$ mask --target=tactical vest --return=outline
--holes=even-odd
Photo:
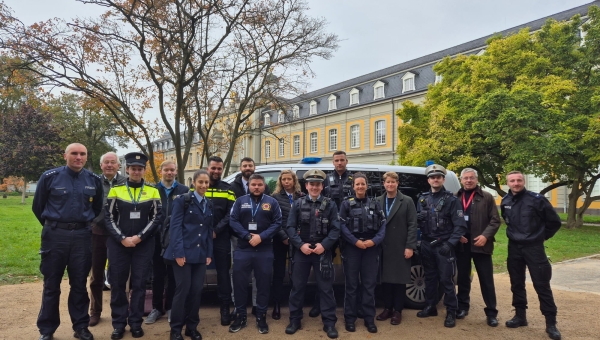
[[[348,217],[348,228],[353,234],[360,233],[358,234],[367,233],[376,233],[379,229],[382,222],[382,211],[377,211],[376,200],[367,198],[368,202],[367,206],[357,202],[354,197],[348,198],[350,209]]]
[[[300,212],[299,235],[303,242],[310,243],[319,243],[328,235],[330,224],[330,222],[326,213],[330,204],[330,198],[322,198],[321,204],[317,207],[308,196],[299,199],[300,208]]]
[[[341,180],[335,171],[328,175],[329,177],[329,196],[333,199],[340,202],[347,197],[352,196],[352,174],[348,173],[348,176],[345,182]]]
[[[446,200],[454,195],[447,190],[435,205],[433,203],[433,198],[431,194],[425,195],[421,195],[419,199],[422,209],[428,211],[427,220],[420,224],[420,228],[422,233],[431,237],[437,237],[451,234],[453,230],[453,225],[451,219],[451,215],[444,207]]]

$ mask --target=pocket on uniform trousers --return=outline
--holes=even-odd
[[[40,268],[39,268],[42,275],[46,275],[47,273],[47,269],[51,267],[50,259],[49,257],[51,250],[44,250],[40,249],[39,253],[41,258],[40,264]]]

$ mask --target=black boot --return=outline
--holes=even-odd
[[[227,304],[222,304],[220,309],[221,321],[221,325],[224,326],[229,326],[231,322],[230,312],[229,309],[229,305]]]
[[[561,334],[557,328],[556,325],[556,323],[552,324],[548,324],[547,322],[546,327],[546,332],[551,339],[556,340],[561,340]]]
[[[516,312],[514,317],[506,322],[506,327],[513,328],[517,328],[523,326],[527,326],[528,324],[527,320],[526,319],[526,313],[525,309],[516,309]]]
[[[269,332],[269,328],[266,322],[266,314],[260,314],[262,315],[258,315],[256,319],[257,328],[258,328],[260,334],[266,334]]]
[[[418,312],[416,317],[423,318],[431,316],[436,316],[438,315],[436,306],[427,305],[423,310]]]
[[[279,320],[281,318],[280,305],[280,304],[277,300],[276,302],[275,300],[272,314],[272,318],[275,320]]]
[[[317,301],[315,303],[309,312],[309,316],[314,318],[319,316],[321,312],[320,310],[320,306]]]
[[[455,327],[456,323],[456,312],[452,311],[448,311],[444,322],[444,326],[448,328],[450,328]]]

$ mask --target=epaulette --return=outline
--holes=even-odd
[[[125,183],[121,183],[123,184],[117,184],[112,187],[113,188],[125,186]]]
[[[345,199],[349,201],[350,206],[353,206],[357,204],[354,198],[352,197],[348,197],[350,198]]]
[[[527,191],[528,194],[533,197],[538,198],[538,199],[542,197],[543,196],[538,193],[533,192],[529,191]]]
[[[103,180],[101,176],[95,173],[90,171],[91,174],[98,179],[102,181]]]
[[[53,170],[49,170],[44,173],[44,176],[52,176],[57,174],[58,173],[58,169],[51,169]]]
[[[156,188],[156,185],[147,183],[144,183],[144,186],[154,188]]]

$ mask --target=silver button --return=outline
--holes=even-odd
[[[201,228],[203,225],[204,224],[200,224]]]
[[[201,234],[198,235],[201,236]]]
[[[198,244],[197,247],[200,247],[200,244]]]

